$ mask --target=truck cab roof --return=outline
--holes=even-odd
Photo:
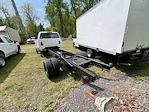
[[[57,33],[59,32],[55,32],[47,31],[41,31],[38,33]]]

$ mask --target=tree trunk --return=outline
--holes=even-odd
[[[65,35],[64,22],[62,12],[60,8],[58,10],[60,22],[61,29],[60,27],[61,31],[61,33],[62,37],[66,38]]]
[[[74,1],[75,0],[71,0],[71,3],[72,7],[75,17],[76,20],[78,17],[75,4]]]

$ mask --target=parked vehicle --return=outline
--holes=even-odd
[[[32,37],[28,39],[27,39],[26,43],[29,44],[35,44],[36,38],[37,37]]]
[[[62,43],[62,41],[61,37],[58,32],[53,32],[43,31],[38,33],[38,37],[36,41],[35,40],[36,50],[38,52],[42,52],[47,51],[48,48],[60,48]]]
[[[98,54],[105,53],[116,56],[118,58],[126,54],[132,54],[133,52],[138,53],[138,52],[142,54],[142,56],[148,52],[149,48],[149,30],[148,32],[149,26],[149,0],[142,0],[144,1],[138,0],[103,0],[98,4],[83,15],[79,18],[77,20],[77,38],[75,42],[75,46],[82,50],[86,50],[88,57],[96,56],[94,55]]]
[[[19,43],[15,41],[13,41],[8,37],[4,35],[0,35],[0,67],[1,67],[5,66],[6,62],[5,60],[7,57],[17,53],[17,54],[21,52],[21,49]]]

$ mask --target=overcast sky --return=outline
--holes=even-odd
[[[38,15],[39,18],[38,25],[40,22],[46,26],[44,27],[48,27],[50,24],[45,18],[45,9],[44,8],[47,3],[48,0],[15,0],[15,2],[20,13],[21,16],[21,10],[20,12],[21,8],[21,6],[25,3],[23,2],[28,2],[32,4],[33,7],[36,11]],[[0,4],[4,4],[6,8],[7,7],[8,8],[10,13],[13,15],[14,13],[10,0],[0,0]],[[65,1],[69,2],[71,0],[65,0]],[[2,16],[1,13],[0,16]]]

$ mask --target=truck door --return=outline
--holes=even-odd
[[[17,47],[15,43],[14,45],[14,42],[12,40],[7,37],[5,37],[6,40],[8,44],[8,47],[9,55],[11,55],[17,52]]]
[[[5,38],[1,38],[0,36],[0,50],[1,50],[5,53],[5,57],[9,56],[9,51],[10,53],[9,48],[7,41],[6,42]]]

